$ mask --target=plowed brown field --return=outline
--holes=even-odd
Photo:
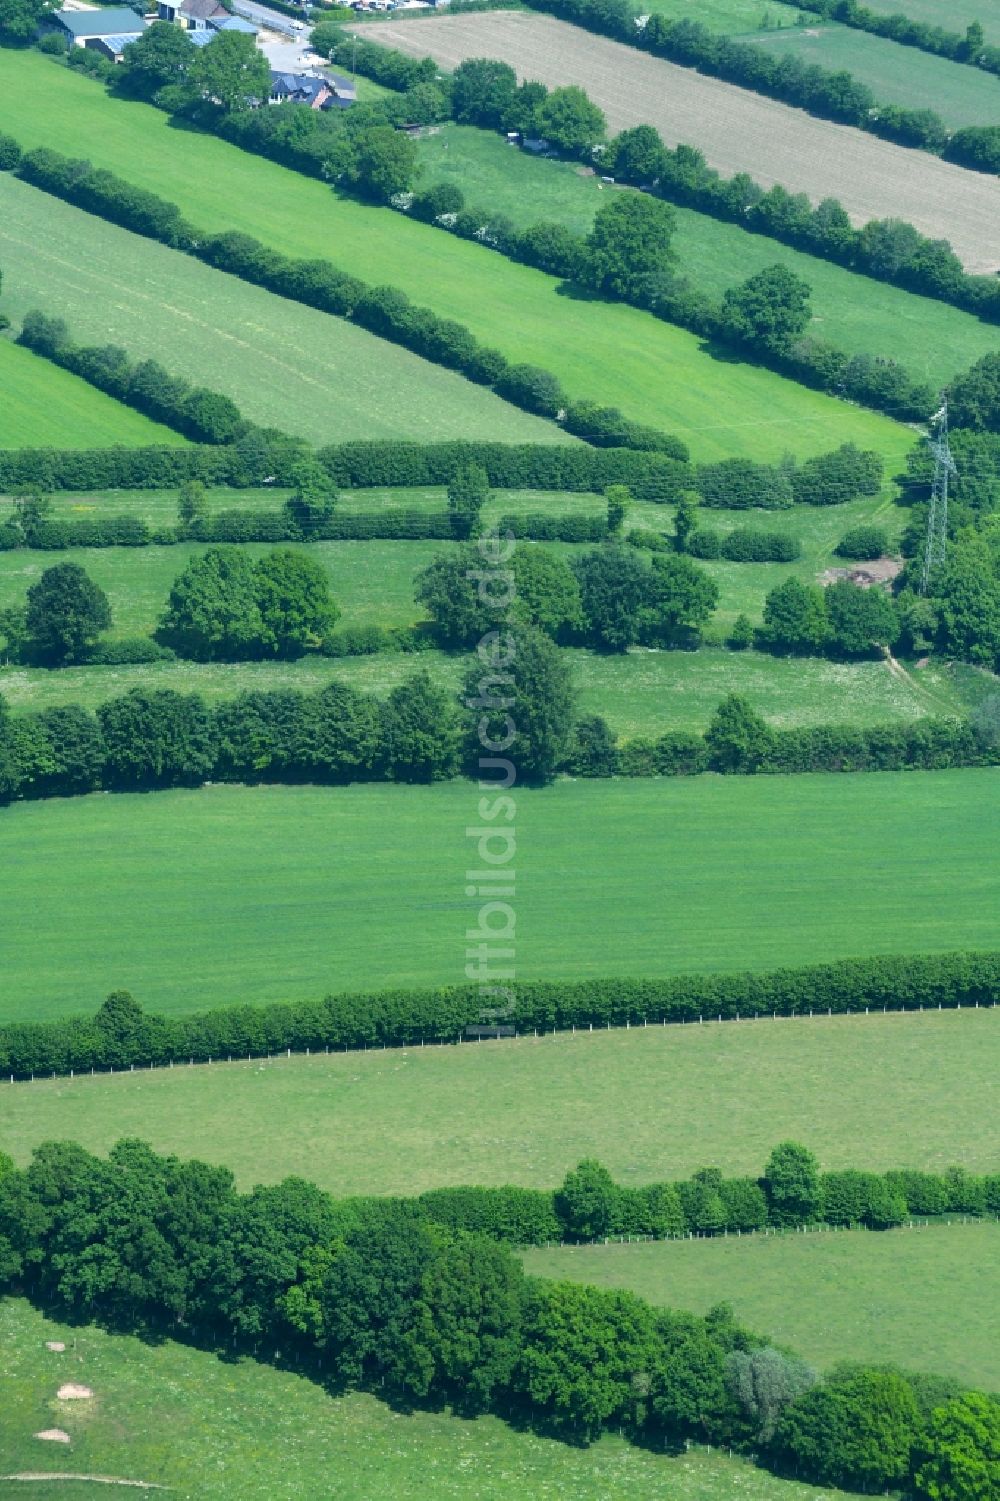
[[[604,111],[612,132],[641,123],[654,124],[669,146],[681,141],[700,147],[711,165],[727,176],[744,170],[767,187],[778,182],[817,201],[829,195],[840,199],[856,224],[875,218],[898,217],[912,222],[924,235],[948,240],[969,271],[986,272],[1000,268],[1000,180],[944,163],[927,153],[898,147],[857,130],[823,120],[751,92],[683,68],[545,16],[506,12],[489,12],[416,21],[386,22],[364,28],[363,35],[417,56],[430,55],[449,70],[466,59],[487,57],[506,61],[523,77],[553,85],[578,84]]]

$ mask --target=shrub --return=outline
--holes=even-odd
[[[871,524],[857,526],[849,530],[838,544],[835,550],[838,556],[853,560],[872,560],[881,557],[888,551],[889,543],[887,532],[881,527]]]

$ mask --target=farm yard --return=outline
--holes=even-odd
[[[474,1501],[991,1500],[1000,1493],[1000,1116],[1000,823],[1000,296],[958,269],[998,270],[997,78],[776,0],[652,0],[647,23],[697,21],[671,38],[729,78],[752,76],[729,37],[783,61],[763,86],[862,121],[870,103],[905,106],[872,128],[916,132],[980,123],[951,146],[972,173],[583,30],[631,26],[630,13],[573,0],[574,25],[521,9],[386,19],[327,8],[279,51],[224,2],[181,0],[151,16],[0,0],[0,1489],[47,1501],[123,1488],[209,1501]],[[1000,15],[894,0],[924,20],[1000,39]]]
[[[989,1391],[1000,1383],[1000,1226],[973,1222],[875,1233],[862,1231],[774,1237],[752,1237],[537,1250],[525,1252],[526,1268],[533,1274],[628,1289],[654,1302],[683,1307],[704,1315],[718,1301],[733,1299],[738,1317],[751,1327],[765,1328],[823,1369],[841,1360],[879,1359],[917,1370],[933,1370]]]
[[[551,87],[573,84],[583,88],[602,109],[613,132],[645,122],[656,127],[669,147],[682,142],[701,148],[711,165],[726,175],[747,172],[766,187],[778,182],[817,201],[829,195],[839,199],[857,224],[872,218],[901,217],[932,238],[947,238],[968,271],[991,272],[1000,265],[994,227],[1000,208],[1000,187],[995,180],[804,113],[751,92],[667,62],[545,16],[507,11],[431,19],[416,26],[386,21],[365,30],[365,36],[418,57],[429,55],[450,70],[466,59],[486,56],[508,62],[522,78],[537,80]]]
[[[470,908],[454,870],[477,801],[460,782],[435,787],[359,786],[345,789],[231,787],[20,804],[4,812],[5,846],[19,880],[5,901],[5,985],[0,1021],[80,1012],[117,985],[129,987],[151,1008],[190,1012],[214,1004],[312,997],[338,989],[461,982],[464,934]],[[999,876],[994,863],[996,771],[564,783],[525,794],[519,813],[520,843],[532,852],[524,880],[518,973],[526,979],[777,967],[849,956],[996,946]],[[89,849],[87,883],[77,882],[65,850]],[[628,922],[606,908],[609,881]],[[393,913],[393,943],[379,937],[388,911]],[[100,919],[110,909],[117,915],[112,933]]]
[[[336,265],[371,282],[385,278],[440,314],[463,322],[484,342],[510,352],[512,359],[535,361],[561,378],[574,398],[616,403],[634,418],[677,432],[705,462],[737,453],[772,462],[790,450],[802,458],[850,440],[883,453],[891,471],[913,441],[902,425],[807,389],[753,365],[712,358],[697,337],[622,304],[573,301],[559,296],[555,279],[385,210],[333,195],[330,189],[206,135],[171,130],[167,117],[143,103],[111,100],[90,80],[53,69],[48,59],[0,52],[0,129],[14,133],[25,144],[70,152],[87,151],[96,162],[177,203],[183,212],[205,229],[247,231],[287,254],[325,256],[334,248]],[[52,83],[44,113],[30,108],[36,87]],[[509,309],[521,310],[513,327]]]
[[[718,297],[745,278],[775,264],[783,265],[811,285],[814,318],[809,331],[832,341],[850,353],[892,354],[916,377],[942,387],[972,361],[994,350],[1000,337],[992,325],[947,304],[883,283],[687,207],[673,206],[678,224],[670,245],[677,257],[675,269],[701,290]],[[597,173],[570,162],[538,159],[510,147],[499,135],[450,123],[427,130],[418,142],[422,187],[448,183],[460,186],[470,207],[486,206],[524,228],[542,219],[555,220],[578,234],[586,234],[610,190]]]

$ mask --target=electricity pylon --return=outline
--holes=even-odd
[[[947,521],[949,477],[957,475],[948,440],[947,399],[931,421],[938,426],[936,434],[929,439],[935,463],[920,589],[921,594],[926,595],[932,572],[944,563],[947,537]]]

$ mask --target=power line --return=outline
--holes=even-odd
[[[920,587],[921,594],[927,595],[931,573],[944,564],[947,539],[948,486],[950,476],[958,476],[949,446],[947,416],[947,399],[944,398],[941,408],[932,420],[937,424],[937,434],[929,439],[935,461],[935,465],[928,519],[928,525]]]

